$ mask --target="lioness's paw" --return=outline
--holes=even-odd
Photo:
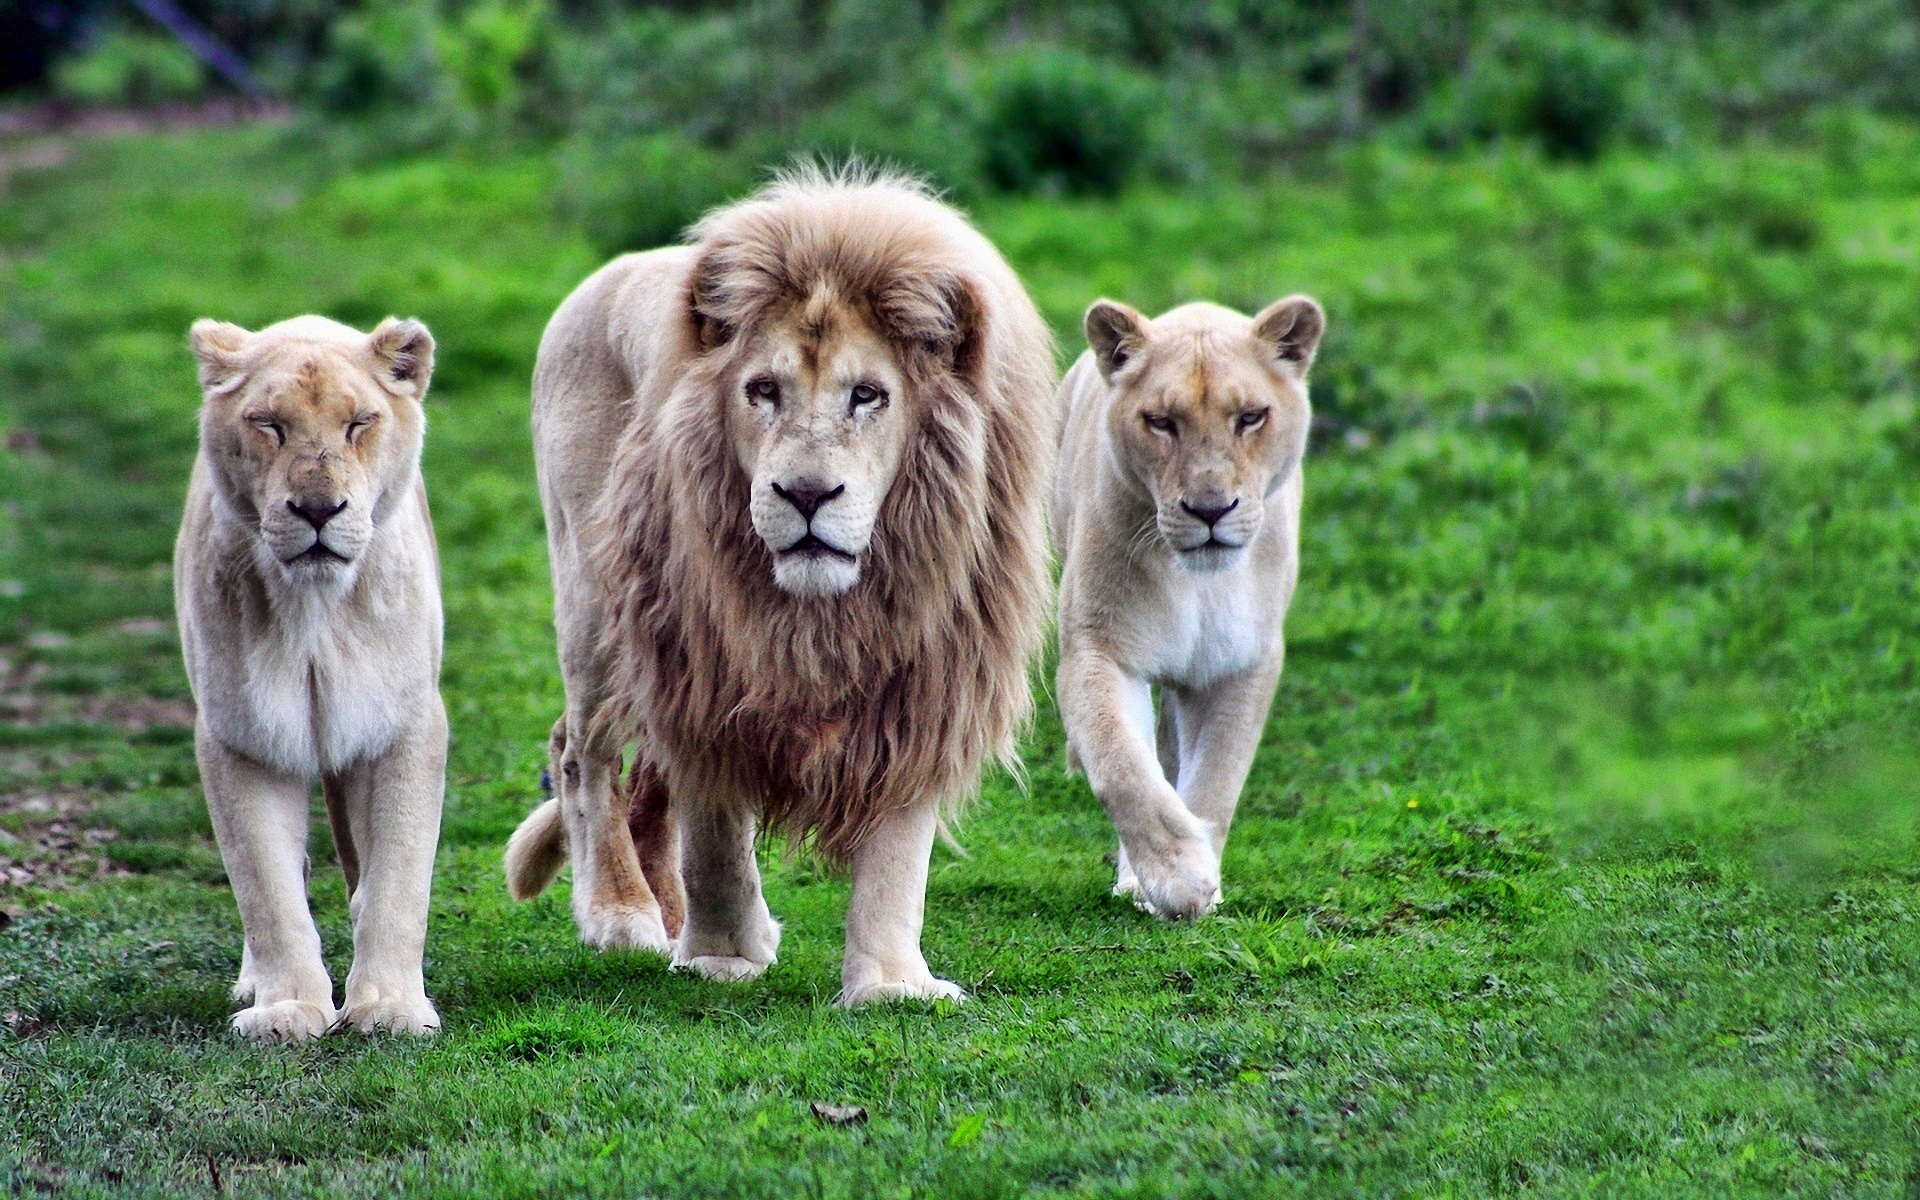
[[[272,1003],[253,1006],[236,1013],[231,1020],[232,1029],[257,1043],[299,1043],[322,1036],[334,1024],[335,1014],[330,1004],[324,1006],[295,1000],[285,1000]]]
[[[433,1004],[423,994],[415,997],[384,997],[348,1005],[341,1015],[339,1026],[369,1034],[382,1032],[427,1035],[435,1033],[440,1029],[440,1018]]]
[[[665,956],[672,954],[673,942],[668,936],[658,907],[636,908],[622,906],[598,906],[575,910],[576,920],[582,940],[598,949],[646,952]]]
[[[719,955],[702,955],[673,963],[675,969],[687,969],[708,980],[720,982],[740,982],[755,979],[765,973],[768,964],[737,956]]]
[[[1176,844],[1174,852],[1167,856],[1132,856],[1131,863],[1136,880],[1138,902],[1156,916],[1170,920],[1195,919],[1208,913],[1221,899],[1219,865],[1206,841],[1183,841]]]
[[[948,1000],[958,1003],[968,1000],[966,992],[959,985],[924,973],[920,978],[911,980],[889,980],[845,986],[836,1001],[840,1007],[850,1008],[872,1003],[899,1000]]]

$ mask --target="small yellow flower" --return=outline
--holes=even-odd
[[[1405,806],[1408,810],[1419,808],[1419,803],[1417,799],[1408,799]]]

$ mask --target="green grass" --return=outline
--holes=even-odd
[[[1332,320],[1314,391],[1327,433],[1313,453],[1288,670],[1227,852],[1223,909],[1197,926],[1164,926],[1109,897],[1111,832],[1081,780],[1068,778],[1050,705],[1025,743],[1029,790],[995,777],[960,835],[972,857],[935,850],[925,951],[974,1002],[844,1013],[832,1008],[847,884],[802,854],[766,849],[767,895],[787,926],[779,965],[754,985],[716,986],[578,944],[561,887],[513,907],[497,869],[503,840],[530,805],[559,693],[525,391],[543,320],[595,257],[554,215],[552,168],[539,160],[412,162],[340,173],[262,131],[96,142],[59,170],[14,176],[0,212],[0,582],[0,677],[33,718],[0,727],[0,829],[32,832],[16,800],[43,791],[89,804],[113,877],[0,892],[0,1182],[11,1191],[131,1191],[246,1194],[973,1195],[1913,1196],[1920,1187],[1920,907],[1916,372],[1920,372],[1920,129],[1841,123],[1816,144],[1609,158],[1582,170],[1511,155],[1442,162],[1369,147],[1318,174],[1205,196],[1139,191],[1112,202],[1005,201],[979,211],[1071,351],[1080,309],[1102,292],[1154,311],[1199,295],[1250,308],[1292,289],[1319,295]],[[340,1036],[307,1048],[254,1050],[224,1032],[240,934],[177,718],[181,698],[165,565],[195,431],[187,323],[205,313],[256,325],[309,309],[365,325],[390,312],[427,319],[441,343],[426,463],[445,564],[452,761],[426,973],[447,1028],[423,1044]],[[344,896],[317,832],[314,901],[336,981],[348,966]],[[824,1125],[811,1102],[865,1105],[865,1125]]]

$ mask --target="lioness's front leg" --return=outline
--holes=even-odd
[[[399,737],[387,751],[357,764],[339,778],[337,791],[360,870],[349,900],[355,953],[347,984],[343,1022],[363,1032],[385,1031],[421,1034],[437,1031],[441,1021],[424,988],[423,961],[433,866],[443,801],[447,727],[444,710],[436,697],[417,728]]]
[[[711,980],[733,981],[757,978],[775,959],[780,938],[780,924],[772,918],[764,899],[755,853],[756,820],[749,799],[720,781],[681,775],[673,780],[669,790],[680,810],[680,860],[686,908],[672,965],[689,969]]]
[[[212,824],[242,919],[244,939],[242,968],[234,989],[235,999],[253,1001],[231,1019],[235,1030],[258,1041],[301,1041],[322,1035],[334,1022],[331,982],[322,959],[320,938],[308,905],[306,882],[306,844],[309,806],[307,781],[263,767],[222,746],[203,725],[196,732],[196,751]]]
[[[965,993],[957,984],[932,976],[921,951],[925,896],[931,851],[938,824],[938,806],[930,800],[893,811],[882,819],[852,856],[852,887],[839,1004],[848,1007],[879,1000],[910,998],[965,1000]]]
[[[1062,658],[1059,695],[1063,721],[1092,788],[1113,821],[1123,847],[1118,881],[1125,890],[1129,874],[1147,908],[1167,918],[1192,918],[1206,913],[1218,899],[1219,863],[1206,822],[1193,814],[1163,775],[1156,757],[1151,694],[1147,682],[1128,676],[1115,662],[1096,652],[1079,649]]]
[[[1246,672],[1216,681],[1205,689],[1173,690],[1162,700],[1177,716],[1178,759],[1177,790],[1190,810],[1209,824],[1215,857],[1221,855],[1242,789],[1254,759],[1281,669],[1278,656]]]

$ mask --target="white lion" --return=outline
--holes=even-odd
[[[761,822],[803,836],[853,869],[841,998],[847,1004],[893,997],[959,997],[958,987],[931,974],[920,949],[926,875],[941,808],[964,799],[989,756],[1010,757],[1015,730],[1031,707],[1027,667],[1041,640],[1047,592],[1044,491],[1052,454],[1050,338],[1010,268],[962,217],[907,181],[801,172],[704,220],[690,245],[622,257],[593,275],[559,308],[543,339],[534,385],[535,447],[547,520],[567,709],[552,736],[557,796],[525,821],[508,847],[507,872],[515,896],[534,895],[571,859],[574,918],[589,943],[673,953],[674,963],[715,979],[754,978],[774,960],[780,933],[763,900],[753,844]],[[633,774],[621,788],[621,742],[640,741]]]
[[[1297,580],[1303,456],[1310,418],[1306,378],[1325,323],[1317,303],[1298,296],[1276,302],[1252,319],[1211,304],[1188,304],[1150,322],[1129,307],[1102,300],[1089,308],[1084,323],[1091,349],[1070,369],[1059,390],[1065,417],[1052,523],[1062,558],[1058,695],[1070,749],[1117,828],[1120,840],[1116,893],[1136,896],[1151,912],[1167,917],[1197,917],[1219,902],[1220,858],[1244,780],[1251,766],[1284,658],[1282,624]]]
[[[242,918],[245,943],[235,997],[252,1003],[233,1017],[236,1030],[257,1040],[305,1040],[341,1023],[366,1031],[430,1032],[440,1020],[423,987],[422,957],[444,784],[447,726],[438,688],[442,635],[438,566],[419,462],[434,342],[421,323],[388,319],[368,335],[311,315],[251,333],[231,324],[200,320],[191,331],[203,392],[201,439],[175,553],[175,595],[186,667],[198,709],[196,747],[208,808]],[[306,891],[309,788],[320,781],[350,899],[355,952],[342,1011],[337,1013]]]

